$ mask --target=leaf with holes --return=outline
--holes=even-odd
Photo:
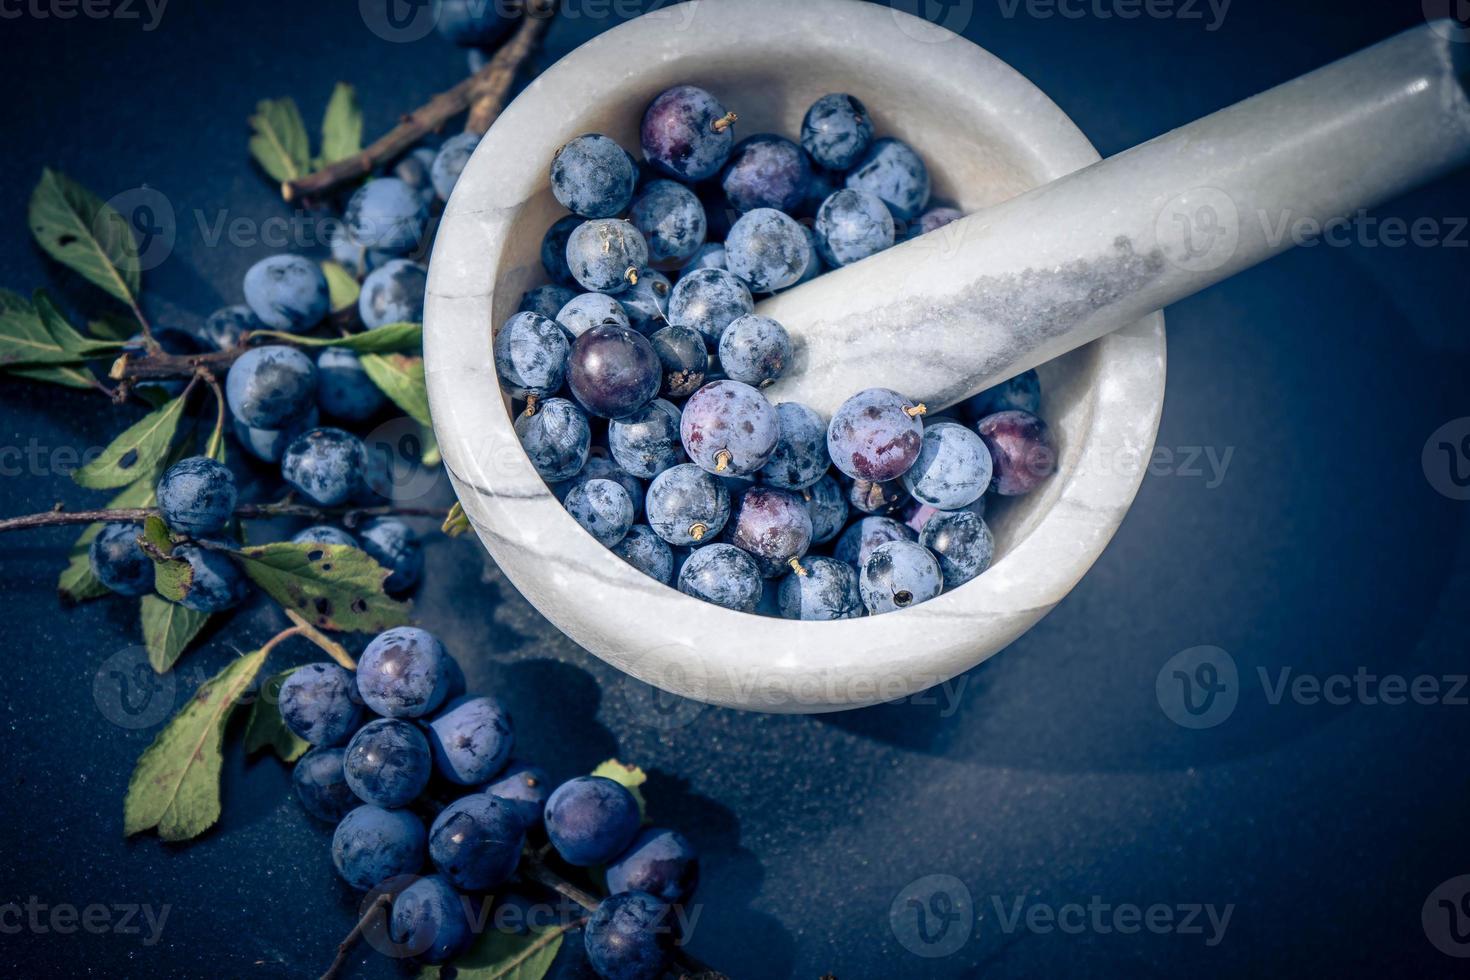
[[[140,757],[131,776],[124,805],[124,832],[129,836],[154,827],[163,840],[176,841],[194,838],[218,821],[220,806],[221,747],[228,719],[263,665],[268,649],[260,649],[234,660],[212,679],[201,686],[188,703],[172,719]]]
[[[321,261],[320,266],[328,284],[330,308],[334,313],[356,305],[360,295],[360,287],[357,281],[345,267],[333,260]]]
[[[540,980],[547,975],[561,947],[565,933],[580,926],[579,921],[533,931],[523,935],[492,928],[484,929],[467,951],[453,961],[452,975],[458,980]],[[418,980],[439,980],[446,975],[440,968],[431,966],[420,971]]]
[[[172,557],[174,542],[171,534],[163,520],[155,515],[146,518],[139,540],[140,546],[154,563],[155,579],[155,591],[166,599],[176,603],[186,597],[193,583],[193,568],[186,559]]]
[[[29,200],[28,219],[30,228],[39,245],[50,255],[124,303],[134,304],[140,290],[140,273],[136,241],[126,221],[114,208],[71,179],[47,168]]]
[[[386,596],[382,586],[390,573],[364,552],[351,546],[282,541],[243,549],[235,554],[243,561],[246,574],[282,606],[303,616],[313,625],[327,630],[376,633],[407,622],[409,605]]]
[[[293,763],[311,747],[309,743],[292,732],[285,724],[279,710],[280,686],[297,668],[290,668],[268,678],[262,683],[260,693],[252,704],[245,728],[245,750],[248,755],[269,747],[285,762]]]
[[[422,325],[415,323],[395,323],[359,333],[342,336],[305,336],[276,331],[255,331],[252,336],[279,338],[299,347],[340,347],[357,352],[376,356],[397,351],[416,350],[422,346]],[[418,362],[418,384],[422,385],[422,364],[420,358],[409,358]],[[425,399],[423,411],[427,414],[427,404]],[[389,368],[390,372],[397,369]]]
[[[329,164],[357,154],[362,150],[363,117],[353,85],[340,82],[335,85],[323,117],[320,163]]]
[[[140,610],[143,634],[150,664],[156,673],[165,673],[170,669],[207,623],[210,614],[195,611],[152,594],[141,597]]]
[[[118,436],[95,460],[73,472],[73,480],[82,487],[107,488],[124,486],[137,480],[141,474],[148,472],[169,452],[183,415],[185,396],[178,396],[148,415]]]
[[[623,763],[616,759],[609,759],[598,766],[590,775],[608,778],[619,783],[628,789],[638,803],[640,813],[646,820],[646,803],[640,788],[647,780],[647,775],[641,768]]]
[[[254,132],[249,141],[249,149],[262,168],[272,177],[279,181],[294,180],[306,174],[310,164],[309,138],[296,103],[290,97],[274,100],[262,100],[257,104],[256,113],[248,119]]]

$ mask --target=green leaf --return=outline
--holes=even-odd
[[[421,425],[421,437],[424,448],[421,458],[422,464],[427,467],[436,467],[442,462],[442,455],[434,431],[431,426]]]
[[[335,87],[327,105],[322,124],[321,161],[326,165],[357,154],[362,150],[363,117],[354,88],[350,84],[339,82]]]
[[[75,330],[43,290],[37,289],[33,295],[33,305],[45,328],[54,341],[71,356],[82,358],[94,358],[114,355],[120,352],[124,345],[115,341],[100,340],[86,336]]]
[[[261,649],[234,660],[211,680],[205,683],[160,733],[140,757],[131,777],[124,805],[124,831],[127,836],[155,827],[160,837],[171,842],[195,837],[217,822],[220,812],[221,749],[227,720],[263,665],[268,650]]]
[[[107,340],[126,341],[139,332],[138,324],[132,318],[104,314],[88,322],[88,330],[94,336],[100,339]]]
[[[42,248],[53,258],[67,266],[124,303],[134,304],[140,290],[140,274],[136,242],[126,220],[113,208],[85,188],[59,173],[46,168],[29,201],[28,220],[33,235]]]
[[[110,590],[96,577],[92,570],[89,555],[91,541],[99,534],[104,525],[97,523],[88,526],[74,544],[69,554],[68,564],[59,577],[57,585],[58,594],[64,602],[81,602],[110,594]]]
[[[598,766],[590,775],[608,778],[626,787],[637,801],[641,815],[646,819],[646,803],[640,788],[647,780],[647,774],[637,766],[625,764],[616,759],[609,759]]]
[[[326,260],[319,263],[328,284],[331,311],[335,312],[357,305],[360,294],[360,285],[350,272],[338,262]]]
[[[0,289],[0,367],[19,377],[80,388],[92,387],[92,374],[77,366],[84,358],[110,356],[122,348],[120,344],[88,337],[77,332],[42,291],[38,289],[32,302],[12,292]]]
[[[284,762],[293,763],[312,746],[293,732],[285,724],[279,710],[280,686],[297,668],[290,668],[268,678],[261,686],[260,694],[252,704],[245,728],[245,752],[251,755],[269,746]]]
[[[185,396],[179,396],[143,418],[121,434],[94,461],[72,472],[73,480],[84,488],[107,488],[123,486],[137,480],[139,475],[152,469],[169,451],[183,415]]]
[[[423,428],[423,451],[422,462],[427,466],[437,466],[441,459],[430,416],[422,357],[399,354],[386,355],[366,352],[360,359],[363,367],[369,377],[394,403]],[[401,325],[391,325],[368,332],[373,334]]]
[[[491,927],[484,930],[469,949],[453,962],[453,976],[459,980],[540,980],[547,975],[557,955],[566,932],[579,926],[577,921],[522,935],[503,931]],[[420,971],[419,980],[438,980],[444,976],[439,967],[430,966]]]
[[[75,364],[81,359],[69,353],[51,334],[32,302],[11,291],[0,289],[0,367],[23,365]]]
[[[262,100],[257,104],[256,113],[248,119],[254,132],[249,141],[249,148],[256,160],[269,175],[279,181],[293,180],[305,175],[309,168],[310,160],[309,138],[295,101],[289,98]]]
[[[92,375],[82,368],[62,366],[13,367],[7,373],[15,377],[36,381],[50,383],[73,388],[84,389],[93,387]]]
[[[193,568],[186,559],[172,557],[174,543],[171,533],[162,519],[155,514],[146,518],[139,543],[143,550],[153,561],[155,574],[155,591],[170,602],[180,602],[186,597],[193,583]]]
[[[375,633],[407,622],[409,605],[386,596],[382,586],[390,573],[362,551],[350,546],[281,541],[243,549],[235,554],[243,560],[246,574],[286,609],[297,612],[315,626],[326,630]]]
[[[470,521],[460,501],[456,501],[450,509],[441,527],[441,532],[452,538],[458,537],[471,529]]]
[[[198,634],[209,619],[209,614],[195,611],[152,594],[142,596],[140,607],[143,634],[150,664],[156,673],[164,673],[171,669],[188,645]]]
[[[68,564],[61,574],[57,586],[60,597],[66,601],[79,602],[111,593],[92,573],[88,553],[90,544],[104,526],[100,523],[93,523],[85,528],[70,550]],[[106,509],[120,509],[152,506],[157,476],[161,469],[161,465],[155,472],[149,473],[122,490],[108,502]]]
[[[361,362],[370,379],[400,408],[409,416],[426,427],[431,425],[422,357],[399,354],[390,355],[372,353],[363,355]],[[369,330],[368,335],[379,332]]]
[[[422,346],[422,325],[415,323],[395,323],[359,333],[342,336],[302,336],[279,331],[254,331],[251,337],[267,337],[278,338],[299,347],[340,347],[361,353],[378,355],[397,351],[416,350]],[[419,382],[422,386],[422,365],[420,361],[419,368]]]

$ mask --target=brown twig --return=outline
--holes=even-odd
[[[334,960],[319,980],[333,980],[341,974],[350,953],[376,915],[383,914],[392,903],[392,895],[386,892],[375,899],[343,940],[339,943]]]
[[[465,132],[484,135],[503,110],[518,72],[533,53],[540,39],[557,12],[557,0],[530,0],[522,23],[514,36],[500,48],[482,72],[489,75],[483,91],[472,100],[464,128]]]
[[[329,165],[298,179],[284,182],[281,187],[282,197],[289,202],[304,198],[320,199],[342,184],[369,174],[377,166],[401,155],[426,135],[443,127],[452,117],[473,108],[466,130],[484,132],[471,128],[482,120],[486,129],[503,107],[518,70],[531,54],[555,10],[539,15],[537,11],[546,11],[546,0],[534,0],[531,14],[524,18],[515,35],[500,48],[485,67],[447,91],[437,94],[425,104],[402,117],[398,125],[357,154]]]
[[[129,381],[177,378],[195,376],[201,368],[218,375],[228,370],[229,366],[247,350],[243,345],[232,349],[191,355],[174,355],[161,352],[147,353],[140,357],[125,354],[116,360],[109,371],[109,378],[120,381]]]
[[[320,508],[302,504],[281,502],[273,504],[246,504],[237,506],[234,516],[245,520],[268,519],[283,517],[302,517],[318,520],[338,519],[350,529],[368,518],[383,516],[429,517],[443,520],[448,512],[442,508],[419,508],[388,505],[370,507]],[[140,523],[159,513],[158,508],[123,508],[68,511],[57,508],[50,511],[10,518],[0,519],[0,533],[17,530],[96,523]]]
[[[203,377],[208,384],[213,376],[225,374],[231,365],[259,340],[274,345],[294,346],[309,353],[322,348],[321,344],[305,344],[282,331],[256,330],[242,334],[236,346],[225,350],[194,354],[175,355],[158,350],[138,356],[129,353],[117,358],[109,370],[109,378],[127,383],[145,380]],[[328,322],[343,336],[351,336],[362,326],[357,307],[353,305],[330,315]]]

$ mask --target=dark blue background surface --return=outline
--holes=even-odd
[[[472,685],[497,691],[517,716],[522,751],[567,777],[615,754],[649,768],[653,816],[686,831],[706,854],[694,951],[737,978],[1036,976],[1447,975],[1459,965],[1427,941],[1420,909],[1439,883],[1469,871],[1466,705],[1272,703],[1257,673],[1463,675],[1470,601],[1467,505],[1435,492],[1420,457],[1431,432],[1470,413],[1466,232],[1453,246],[1316,248],[1296,251],[1169,310],[1169,391],[1158,445],[1168,451],[1097,568],[1036,630],[932,700],[813,719],[699,710],[669,728],[619,676],[554,632],[481,557],[476,543],[434,538],[419,612],[468,666]],[[7,631],[0,685],[0,902],[170,906],[161,937],[0,931],[0,967],[8,976],[317,976],[354,919],[357,900],[333,875],[326,829],[301,813],[279,763],[227,754],[221,825],[188,847],[121,838],[122,799],[133,762],[157,729],[114,725],[93,696],[99,668],[138,638],[135,603],[106,600],[63,611],[51,591],[71,530],[7,536],[0,544]],[[0,285],[90,297],[36,251],[25,232],[25,201],[44,164],[60,168],[104,197],[145,184],[167,195],[181,221],[174,255],[146,275],[147,305],[158,322],[194,322],[238,296],[243,269],[275,248],[208,242],[197,221],[290,215],[245,154],[246,118],[258,97],[294,95],[313,129],[333,81],[358,85],[370,135],[464,74],[464,56],[437,38],[392,45],[370,33],[353,4],[168,5],[156,31],[133,19],[0,19],[6,98],[0,101]],[[949,5],[968,35],[1037,82],[1108,155],[1423,21],[1415,0],[1324,5],[1313,0],[1235,0],[1216,31],[1211,16],[1129,19],[1041,14],[1052,7],[982,0]],[[101,397],[36,386],[0,387],[0,446],[38,449],[39,466],[6,455],[0,510],[16,513],[99,502],[65,478],[66,452],[107,443],[121,422]],[[1224,936],[1046,930],[1006,925],[1016,903],[1058,909],[1067,904],[1234,906]],[[1238,708],[1218,727],[1191,731],[1169,721],[1154,690],[1157,675],[1174,654],[1203,644],[1228,650],[1242,677]],[[951,956],[923,960],[901,946],[889,924],[890,903],[912,881],[937,872],[961,879],[976,909],[968,937]],[[242,614],[179,665],[176,698],[280,627],[268,608]],[[1470,181],[1464,173],[1380,209],[1378,215],[1435,219],[1447,236],[1470,211]],[[637,5],[575,0],[537,63],[544,66]],[[363,949],[353,962],[366,976],[396,976],[394,964]],[[1228,459],[1223,476],[1184,464],[1197,446]],[[304,644],[274,663],[311,657]]]

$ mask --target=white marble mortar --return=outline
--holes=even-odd
[[[987,573],[955,591],[896,614],[838,622],[796,622],[737,613],[687,597],[633,569],[579,528],[538,476],[519,446],[491,359],[492,331],[514,311],[525,289],[545,282],[538,251],[544,229],[562,213],[549,191],[548,165],[557,147],[578,134],[600,131],[635,149],[642,107],[663,88],[685,82],[706,86],[740,114],[739,136],[766,131],[794,135],[809,103],[826,92],[850,92],[867,103],[880,133],[908,140],[926,157],[937,196],[976,212],[1097,161],[1095,149],[1054,103],[1015,71],[975,45],[885,6],[842,0],[701,0],[648,14],[591,40],[539,77],[508,109],[482,141],[449,201],[432,257],[425,317],[426,370],[435,429],[453,485],[476,531],[502,570],[541,613],[586,649],[644,682],[707,703],[774,712],[830,712],[905,697],[959,674],[1004,648],[1054,607],[1089,569],[1118,528],[1140,484],[1157,432],[1165,381],[1164,320],[1157,313],[1042,366],[1043,412],[1060,440],[1059,471],[1036,493],[991,508],[999,558]]]

